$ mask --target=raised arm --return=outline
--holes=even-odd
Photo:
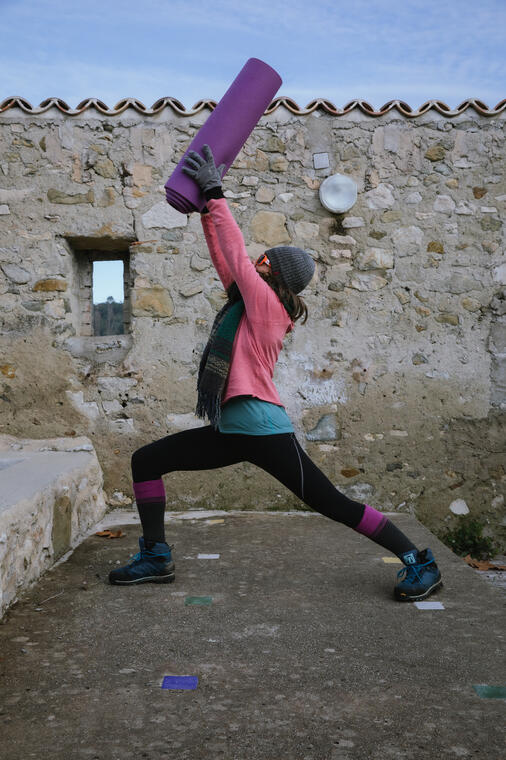
[[[214,226],[214,230],[223,256],[230,272],[241,292],[249,318],[254,321],[267,322],[286,322],[287,317],[285,309],[272,289],[261,277],[257,271],[247,252],[242,234],[229,208],[225,198],[208,199],[207,204]]]
[[[214,225],[212,217],[210,213],[201,214],[201,221],[204,233],[211,259],[223,285],[226,291],[229,287],[234,279],[220,246]]]
[[[210,250],[212,257],[215,253],[220,262],[220,268],[216,267],[222,282],[228,281],[228,274],[222,266],[224,260],[233,279],[239,288],[244,301],[248,317],[251,321],[285,323],[288,316],[282,304],[274,292],[264,280],[260,277],[247,253],[242,234],[230,211],[226,200],[223,196],[221,175],[224,168],[224,164],[217,168],[210,147],[205,144],[202,149],[204,157],[195,151],[190,151],[185,159],[186,165],[182,171],[194,179],[204,194],[217,238],[217,246],[206,219],[203,223],[205,233],[211,233],[205,240],[211,241]]]

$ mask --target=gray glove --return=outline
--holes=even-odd
[[[208,145],[204,145],[201,150],[206,158],[202,158],[196,151],[191,150],[185,158],[185,162],[187,165],[182,168],[182,172],[191,177],[199,186],[203,193],[213,188],[222,186],[222,175],[227,165],[221,164],[217,169],[211,149]]]

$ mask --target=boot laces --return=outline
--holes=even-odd
[[[419,563],[407,565],[397,572],[397,577],[400,579],[404,579],[412,583],[415,578],[420,582],[422,582],[420,571],[423,568],[429,565],[433,564],[433,559],[423,563]]]

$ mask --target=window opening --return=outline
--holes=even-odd
[[[92,283],[93,323],[93,335],[99,336],[124,334],[124,301],[124,260],[93,260]]]

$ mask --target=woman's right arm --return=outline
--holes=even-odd
[[[250,259],[245,246],[243,235],[232,214],[224,197],[207,198],[207,205],[213,220],[214,230],[222,256],[226,259],[226,265],[238,287],[245,303],[246,310],[249,320],[259,322],[285,323],[289,318],[285,309],[280,300],[269,285],[263,280]]]
[[[201,215],[201,221],[205,237],[210,255],[215,268],[226,291],[234,279],[220,246],[212,217],[210,213],[205,213]]]

